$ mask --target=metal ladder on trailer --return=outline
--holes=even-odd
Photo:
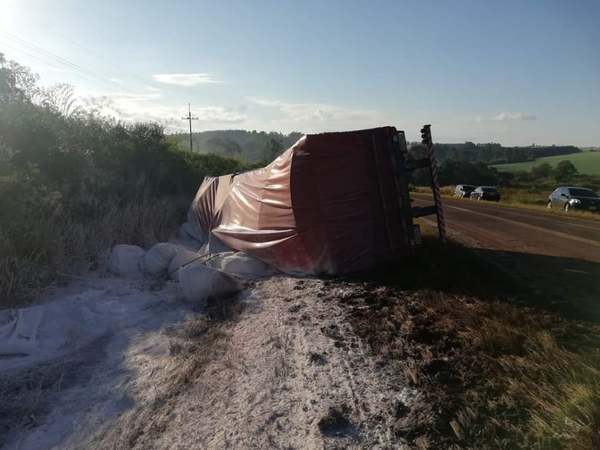
[[[421,159],[411,160],[406,168],[408,172],[424,168],[428,168],[431,176],[431,187],[433,194],[434,204],[422,207],[412,207],[411,210],[413,218],[421,217],[436,214],[439,239],[442,243],[446,241],[446,233],[440,189],[438,181],[438,165],[434,154],[431,130],[431,125],[424,125],[421,130],[422,142],[426,149],[426,157]]]

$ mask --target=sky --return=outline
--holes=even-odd
[[[431,123],[434,140],[441,142],[497,142],[507,145],[561,145],[600,146],[600,1],[557,1],[375,0],[265,1],[51,0],[0,0],[0,52],[39,73],[43,84],[72,83],[82,104],[93,105],[122,120],[160,121],[171,131],[186,130],[187,103],[191,103],[194,130],[235,129],[314,132],[346,130],[391,125],[405,131],[409,140],[418,140],[421,125]]]

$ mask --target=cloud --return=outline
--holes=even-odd
[[[87,107],[94,110],[103,115],[129,122],[158,122],[171,131],[183,130],[187,128],[187,122],[182,119],[187,113],[185,106],[166,103],[158,90],[144,93],[115,92],[109,93],[97,93],[86,98]],[[198,118],[194,123],[204,128],[217,127],[229,124],[238,124],[248,119],[241,108],[235,108],[219,106],[203,106],[193,108],[192,112],[193,116]]]
[[[500,112],[500,113],[492,117],[491,116],[491,120],[500,121],[525,121],[536,120],[536,115],[528,114],[520,112]]]
[[[308,132],[323,131],[327,130],[331,131],[355,128],[365,128],[384,125],[387,119],[385,115],[377,111],[357,109],[324,103],[291,103],[277,100],[252,97],[246,97],[251,103],[265,109],[274,111],[278,115],[269,121],[273,129],[292,130],[301,129]]]
[[[265,130],[316,132],[356,129],[395,124],[394,120],[381,112],[316,102],[294,103],[262,98],[248,97],[245,104],[234,106],[210,105],[196,106],[192,108],[192,115],[199,119],[193,122],[194,129],[219,129],[236,127]],[[149,89],[149,86],[142,86],[140,92],[131,92],[123,90],[112,92],[87,92],[87,107],[103,115],[127,122],[159,122],[169,131],[185,131],[189,124],[182,118],[188,114],[185,103],[179,104],[168,98],[159,90]]]
[[[204,73],[171,73],[167,74],[157,74],[153,75],[153,79],[158,82],[168,84],[189,87],[204,84],[211,84],[222,83],[222,81],[215,79],[212,74]]]
[[[264,99],[255,97],[247,97],[248,100],[253,103],[261,106],[272,107],[278,107],[282,105],[283,103],[279,101],[275,100]]]

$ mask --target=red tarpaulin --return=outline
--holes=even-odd
[[[400,160],[396,129],[391,126],[374,129],[348,132],[307,135],[266,167],[244,173],[205,178],[193,202],[190,215],[203,230],[210,233],[232,249],[243,251],[287,273],[336,274],[352,272],[369,268],[375,263],[407,252],[411,245],[412,227],[406,181],[400,178],[397,168]]]

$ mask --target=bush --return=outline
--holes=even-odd
[[[69,106],[70,102],[59,96],[69,91],[60,85],[57,96],[48,88],[42,100],[37,99],[36,78],[28,77],[26,68],[4,61],[0,53],[0,300],[0,307],[15,304],[29,297],[39,289],[66,272],[95,266],[98,253],[116,242],[148,245],[168,237],[170,230],[180,221],[204,176],[245,170],[238,160],[210,154],[194,154],[181,150],[168,139],[159,125],[150,123],[125,124],[102,118]]]

